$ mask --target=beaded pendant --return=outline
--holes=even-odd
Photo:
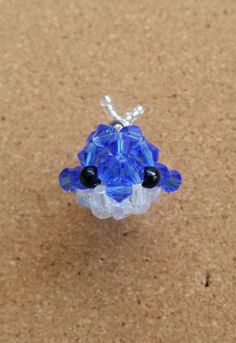
[[[146,212],[150,206],[152,202],[159,200],[161,191],[169,193],[177,190],[181,184],[181,174],[176,170],[171,170],[165,165],[159,161],[159,149],[147,141],[139,127],[131,124],[144,112],[142,105],[136,106],[131,112],[127,112],[124,116],[120,116],[117,112],[109,95],[102,98],[101,103],[105,111],[113,121],[108,125],[101,124],[97,126],[96,130],[90,133],[88,137],[86,146],[78,153],[78,157],[80,164],[74,168],[67,168],[62,171],[59,176],[59,183],[63,190],[76,193],[77,202],[91,209],[92,213],[97,217],[101,219],[112,217],[118,220],[126,217],[132,214],[142,214]]]

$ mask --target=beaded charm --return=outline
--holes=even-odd
[[[144,111],[142,106],[136,106],[131,112],[127,112],[124,116],[120,116],[117,112],[109,96],[103,96],[101,103],[105,111],[113,121],[109,125],[99,124],[95,131],[89,134],[86,145],[78,154],[80,165],[73,168],[67,168],[62,171],[59,176],[59,184],[66,192],[75,192],[77,201],[81,204],[91,209],[92,213],[97,217],[101,219],[112,217],[118,220],[126,217],[132,214],[142,214],[146,212],[152,202],[159,200],[161,191],[168,192],[174,192],[181,186],[181,176],[179,172],[175,170],[169,170],[166,165],[159,162],[159,149],[147,141],[143,135],[141,129],[137,126],[132,124]]]

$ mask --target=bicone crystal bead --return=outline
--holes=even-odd
[[[148,143],[144,140],[143,140],[132,149],[132,158],[135,162],[135,165],[137,169],[142,169],[142,171],[144,167],[153,166],[154,166],[156,161],[154,160],[152,151],[149,148]]]
[[[118,133],[116,130],[116,129],[111,126],[100,124],[93,135],[92,140],[94,144],[98,146],[103,148],[107,148],[108,145],[114,142],[114,141],[118,139]]]
[[[60,185],[65,191],[70,192],[74,192],[78,189],[85,189],[85,188],[80,181],[80,175],[82,167],[80,166],[73,168],[67,168],[62,171],[59,176],[59,183]]]
[[[148,147],[152,154],[153,160],[155,162],[157,162],[159,157],[159,148],[158,148],[152,144],[148,142],[147,145],[148,143]]]
[[[120,134],[122,138],[122,139],[126,140],[127,139],[131,142],[133,146],[137,144],[142,140],[144,139],[142,132],[139,126],[133,125],[129,125],[131,126],[126,126],[121,129]]]
[[[142,182],[141,181],[140,176],[137,170],[134,165],[121,154],[116,156],[109,156],[104,162],[99,164],[99,176],[104,184],[108,186],[115,186],[130,185]]]
[[[182,178],[180,173],[176,170],[171,170],[170,173],[170,175],[167,182],[162,187],[165,192],[173,192],[177,190],[180,186],[182,182]]]
[[[99,162],[103,161],[108,155],[109,157],[109,151],[103,148],[99,147],[95,144],[92,142],[91,142],[81,151],[78,153],[78,157],[80,161],[82,166],[88,166],[93,165],[97,166]]]
[[[92,141],[92,139],[95,133],[95,131],[93,131],[88,135],[87,139],[87,143],[93,142]]]
[[[60,185],[63,189],[64,190],[68,192],[74,192],[77,188],[73,183],[71,179],[72,171],[74,169],[70,168],[63,169],[59,176],[59,183]]]
[[[106,187],[106,191],[107,195],[118,202],[122,202],[122,201],[130,196],[131,196],[132,192],[132,185],[126,185],[122,186],[114,186]]]

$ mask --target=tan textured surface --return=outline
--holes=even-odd
[[[108,343],[209,342],[232,343],[236,341],[235,316],[235,262],[235,135],[236,1],[171,1],[132,1],[0,0],[0,136],[1,140],[0,263],[0,343],[51,342]],[[75,164],[77,150],[84,145],[84,139],[97,123],[108,122],[99,105],[99,97],[109,92],[123,111],[140,102],[146,107],[146,114],[139,122],[147,137],[161,148],[161,160],[183,172],[184,185],[179,193],[166,196],[144,216],[131,218],[122,222],[100,221],[90,215],[89,211],[75,204],[73,196],[62,192],[57,185],[57,174],[63,167]],[[209,287],[204,286],[209,275]]]

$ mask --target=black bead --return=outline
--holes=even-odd
[[[80,174],[80,180],[83,185],[88,188],[94,188],[102,182],[97,178],[98,171],[96,166],[88,166],[83,168]]]
[[[160,181],[161,178],[160,173],[157,168],[153,167],[145,167],[144,170],[144,179],[142,185],[143,187],[148,188],[153,188],[157,186]]]

